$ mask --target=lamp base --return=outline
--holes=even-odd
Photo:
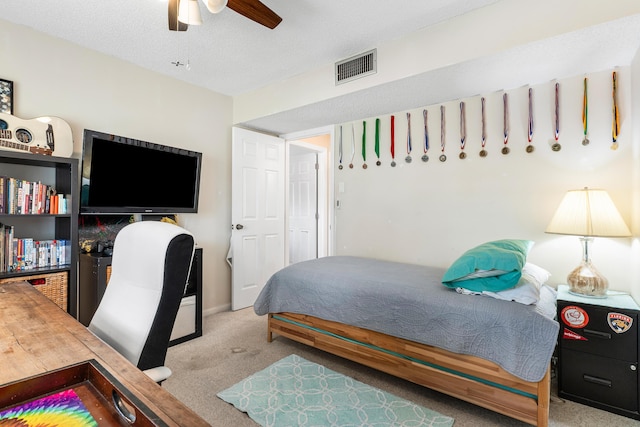
[[[602,297],[606,296],[608,285],[608,280],[600,274],[590,261],[584,261],[568,275],[567,280],[569,287],[569,291],[576,294],[598,297]]]

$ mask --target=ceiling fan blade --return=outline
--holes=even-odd
[[[186,31],[188,28],[188,24],[183,23],[178,20],[178,16],[179,4],[180,0],[168,0],[168,23],[170,31]]]
[[[259,0],[228,0],[227,7],[244,16],[268,28],[273,29],[282,21],[282,18],[266,6]]]

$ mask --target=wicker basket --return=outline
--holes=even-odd
[[[30,283],[39,291],[65,311],[68,311],[68,272],[62,272],[50,273],[26,276],[22,276],[0,279],[0,284],[24,281],[28,281]]]

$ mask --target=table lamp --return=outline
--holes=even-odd
[[[586,187],[580,190],[570,190],[564,197],[545,231],[547,233],[579,236],[583,247],[583,256],[581,264],[568,275],[567,279],[570,292],[583,295],[597,297],[605,297],[608,289],[608,280],[598,272],[591,262],[589,250],[594,237],[629,237],[631,233],[607,192],[599,189],[590,189]]]

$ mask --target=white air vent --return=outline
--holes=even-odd
[[[335,64],[335,79],[336,85],[340,84],[359,78],[372,74],[375,74],[377,70],[377,49],[372,50],[364,53],[341,61]]]

